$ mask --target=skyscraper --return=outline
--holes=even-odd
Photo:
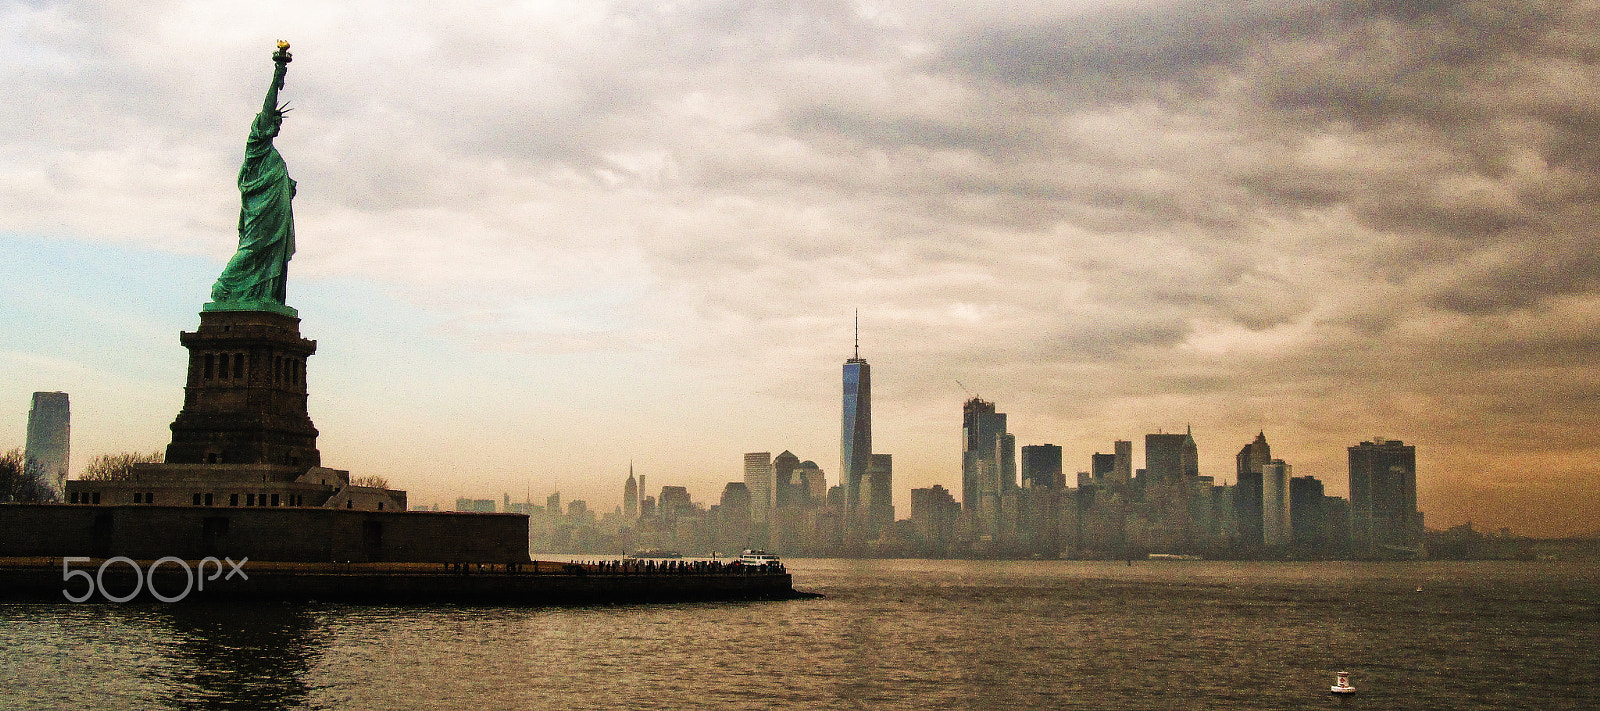
[[[894,522],[894,509],[892,501],[892,454],[873,454],[869,461],[865,488],[864,503],[867,530],[865,532],[868,537],[875,537],[887,526]]]
[[[1237,472],[1241,474],[1248,472],[1260,472],[1263,466],[1272,460],[1271,449],[1262,430],[1253,441],[1243,447],[1236,457]]]
[[[1244,446],[1236,456],[1236,486],[1233,492],[1235,515],[1238,523],[1241,540],[1245,545],[1263,545],[1263,467],[1272,460],[1270,447],[1262,430],[1253,441]]]
[[[632,521],[638,518],[638,501],[639,487],[634,475],[632,462],[630,462],[628,478],[624,484],[623,502],[624,516],[626,521]]]
[[[1042,445],[1028,445],[1021,448],[1021,469],[1022,487],[1027,488],[1051,488],[1063,484],[1062,447],[1051,444]]]
[[[1114,453],[1115,459],[1114,478],[1111,484],[1126,487],[1132,478],[1131,455],[1132,441],[1116,440],[1114,444]]]
[[[1153,483],[1160,484],[1164,483],[1185,482],[1198,477],[1198,463],[1197,448],[1191,434],[1187,432],[1182,434],[1147,434],[1145,438],[1146,444],[1146,474]]]
[[[800,481],[805,493],[805,498],[807,506],[820,505],[826,501],[827,489],[825,473],[814,461],[807,460],[802,462],[795,470],[794,476]]]
[[[1006,432],[1001,434],[998,441],[997,456],[1000,472],[1000,490],[1002,494],[1017,488],[1017,481],[1016,440],[1013,434]]]
[[[751,496],[748,487],[742,482],[727,482],[722,492],[719,505],[715,509],[717,513],[715,519],[716,531],[715,535],[716,545],[726,550],[736,550],[750,545],[750,520]]]
[[[1115,476],[1116,462],[1116,457],[1114,453],[1102,453],[1096,452],[1091,457],[1090,475],[1093,481],[1098,484],[1108,483]]]
[[[670,522],[694,513],[694,507],[690,496],[686,488],[682,486],[663,486],[658,499],[658,514],[664,519]]]
[[[772,463],[774,475],[773,507],[780,508],[799,506],[808,498],[808,493],[796,479],[796,473],[801,463],[798,457],[789,451],[785,450],[774,458]]]
[[[963,404],[963,453],[962,504],[980,525],[981,535],[992,535],[998,531],[1000,499],[1005,490],[1006,466],[1003,461],[1006,452],[1005,440],[1015,441],[1006,431],[1006,414],[995,412],[995,404],[975,396]]]
[[[912,489],[911,494],[911,519],[913,528],[921,542],[929,552],[940,553],[948,543],[960,514],[960,507],[948,491],[938,484],[926,489]]]
[[[1327,523],[1324,517],[1324,502],[1325,496],[1323,483],[1309,475],[1300,477],[1292,477],[1289,482],[1290,532],[1291,542],[1299,545],[1322,546],[1327,544]]]
[[[751,497],[748,486],[742,482],[727,482],[720,498],[720,512],[725,527],[730,526],[737,528],[748,528],[750,520]]]
[[[751,521],[758,526],[763,526],[768,522],[773,500],[774,471],[771,452],[757,452],[744,454],[744,482],[749,490],[751,498]]]
[[[1272,459],[1261,468],[1262,493],[1261,505],[1262,517],[1262,544],[1272,547],[1288,546],[1291,538],[1291,513],[1289,493],[1289,483],[1292,473],[1292,467],[1281,459]]]
[[[64,392],[34,392],[29,413],[24,460],[27,469],[55,500],[63,500],[69,463],[70,445],[70,411],[68,394]]]
[[[1146,465],[1143,485],[1146,498],[1154,508],[1156,526],[1153,540],[1162,545],[1183,547],[1193,545],[1199,530],[1204,525],[1203,512],[1201,517],[1196,517],[1198,486],[1202,485],[1199,479],[1197,445],[1188,431],[1182,434],[1147,434],[1145,439],[1146,447]]]
[[[1348,448],[1349,461],[1351,537],[1357,553],[1365,555],[1415,555],[1420,552],[1422,529],[1422,516],[1416,507],[1416,483],[1415,446],[1379,437]]]
[[[847,528],[860,524],[862,489],[872,453],[871,420],[871,389],[870,368],[867,361],[859,357],[859,320],[857,316],[856,345],[853,357],[847,360],[843,367],[843,400],[840,468],[845,497],[845,519]]]

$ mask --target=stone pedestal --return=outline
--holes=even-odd
[[[299,337],[299,318],[267,311],[203,311],[198,331],[180,333],[180,341],[190,354],[184,406],[171,425],[172,439],[166,453],[167,464],[261,464],[291,466],[302,470],[321,465],[316,443],[317,432],[307,412],[306,361],[315,351],[317,342]]]

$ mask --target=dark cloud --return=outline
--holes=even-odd
[[[1153,312],[1142,318],[1131,318],[1124,314],[1113,320],[1091,320],[1080,322],[1073,331],[1054,336],[1054,347],[1042,352],[1047,358],[1072,360],[1090,358],[1097,360],[1120,360],[1128,357],[1133,350],[1169,348],[1180,343],[1192,333],[1192,326],[1178,315]]]
[[[1508,242],[1497,249],[1463,255],[1458,268],[1438,279],[1440,285],[1428,292],[1425,304],[1456,313],[1481,314],[1536,308],[1548,298],[1565,295],[1594,293],[1600,284],[1600,239],[1586,233],[1563,239],[1524,237],[1525,241]]]
[[[1521,78],[1519,60],[1535,52],[1539,39],[1560,25],[1561,17],[1541,3],[1443,2],[1326,3],[1307,15],[1316,18],[1314,32],[1277,32],[1263,46],[1258,67],[1261,97],[1270,105],[1300,118],[1315,121],[1342,120],[1365,126],[1403,119],[1439,126],[1457,128],[1477,124],[1491,107],[1481,102],[1483,92],[1513,86]]]
[[[1216,71],[1238,63],[1260,33],[1259,26],[1281,20],[1290,10],[1275,3],[1184,3],[1096,4],[1046,22],[984,29],[948,48],[938,67],[1005,84],[1037,85],[1092,101],[1125,101],[1154,98],[1175,87],[1182,94],[1209,94],[1215,89]]]
[[[845,136],[867,147],[896,150],[915,148],[959,150],[974,150],[990,157],[1030,151],[1043,136],[1004,125],[987,125],[958,116],[886,116],[868,111],[849,112],[841,107],[825,106],[802,106],[792,110],[787,119],[790,129],[802,135],[824,135]]]

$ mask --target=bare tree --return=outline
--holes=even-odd
[[[38,477],[28,463],[21,448],[14,448],[0,455],[0,502],[37,502],[54,500],[54,495],[50,490]]]
[[[387,478],[380,475],[363,475],[350,478],[350,485],[355,486],[388,489],[389,485]]]
[[[148,453],[130,452],[98,455],[89,461],[79,478],[86,481],[126,481],[132,478],[134,464],[147,463],[161,463],[164,459],[163,454],[159,449]]]

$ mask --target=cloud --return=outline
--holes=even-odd
[[[1506,439],[1563,458],[1597,445],[1577,421],[1600,414],[1584,398],[1593,341],[1600,164],[1600,13],[1579,2],[1175,2],[986,3],[576,2],[391,7],[388,3],[292,4],[280,11],[153,2],[134,10],[92,3],[8,4],[0,13],[0,230],[47,239],[101,240],[222,261],[233,248],[234,178],[245,126],[259,105],[272,38],[290,38],[296,54],[284,95],[295,103],[279,144],[299,185],[297,278],[368,283],[419,314],[420,329],[475,352],[540,359],[649,359],[654,378],[693,389],[679,399],[707,412],[776,403],[824,423],[795,432],[833,432],[837,362],[851,351],[850,313],[862,308],[864,350],[890,381],[904,417],[935,417],[959,404],[958,377],[1011,409],[1020,429],[1071,435],[1073,448],[1195,419],[1204,431],[1280,426],[1307,471],[1338,479],[1341,441],[1409,429],[1439,451],[1466,451],[1479,430],[1548,432],[1551,440]],[[950,483],[938,426],[888,423],[908,484]],[[759,444],[719,433],[718,446],[828,453],[832,441]],[[1219,441],[1208,467],[1226,478],[1231,454]],[[598,389],[638,374],[594,375]],[[710,469],[684,453],[674,467]],[[1565,409],[1539,414],[1545,396]]]

